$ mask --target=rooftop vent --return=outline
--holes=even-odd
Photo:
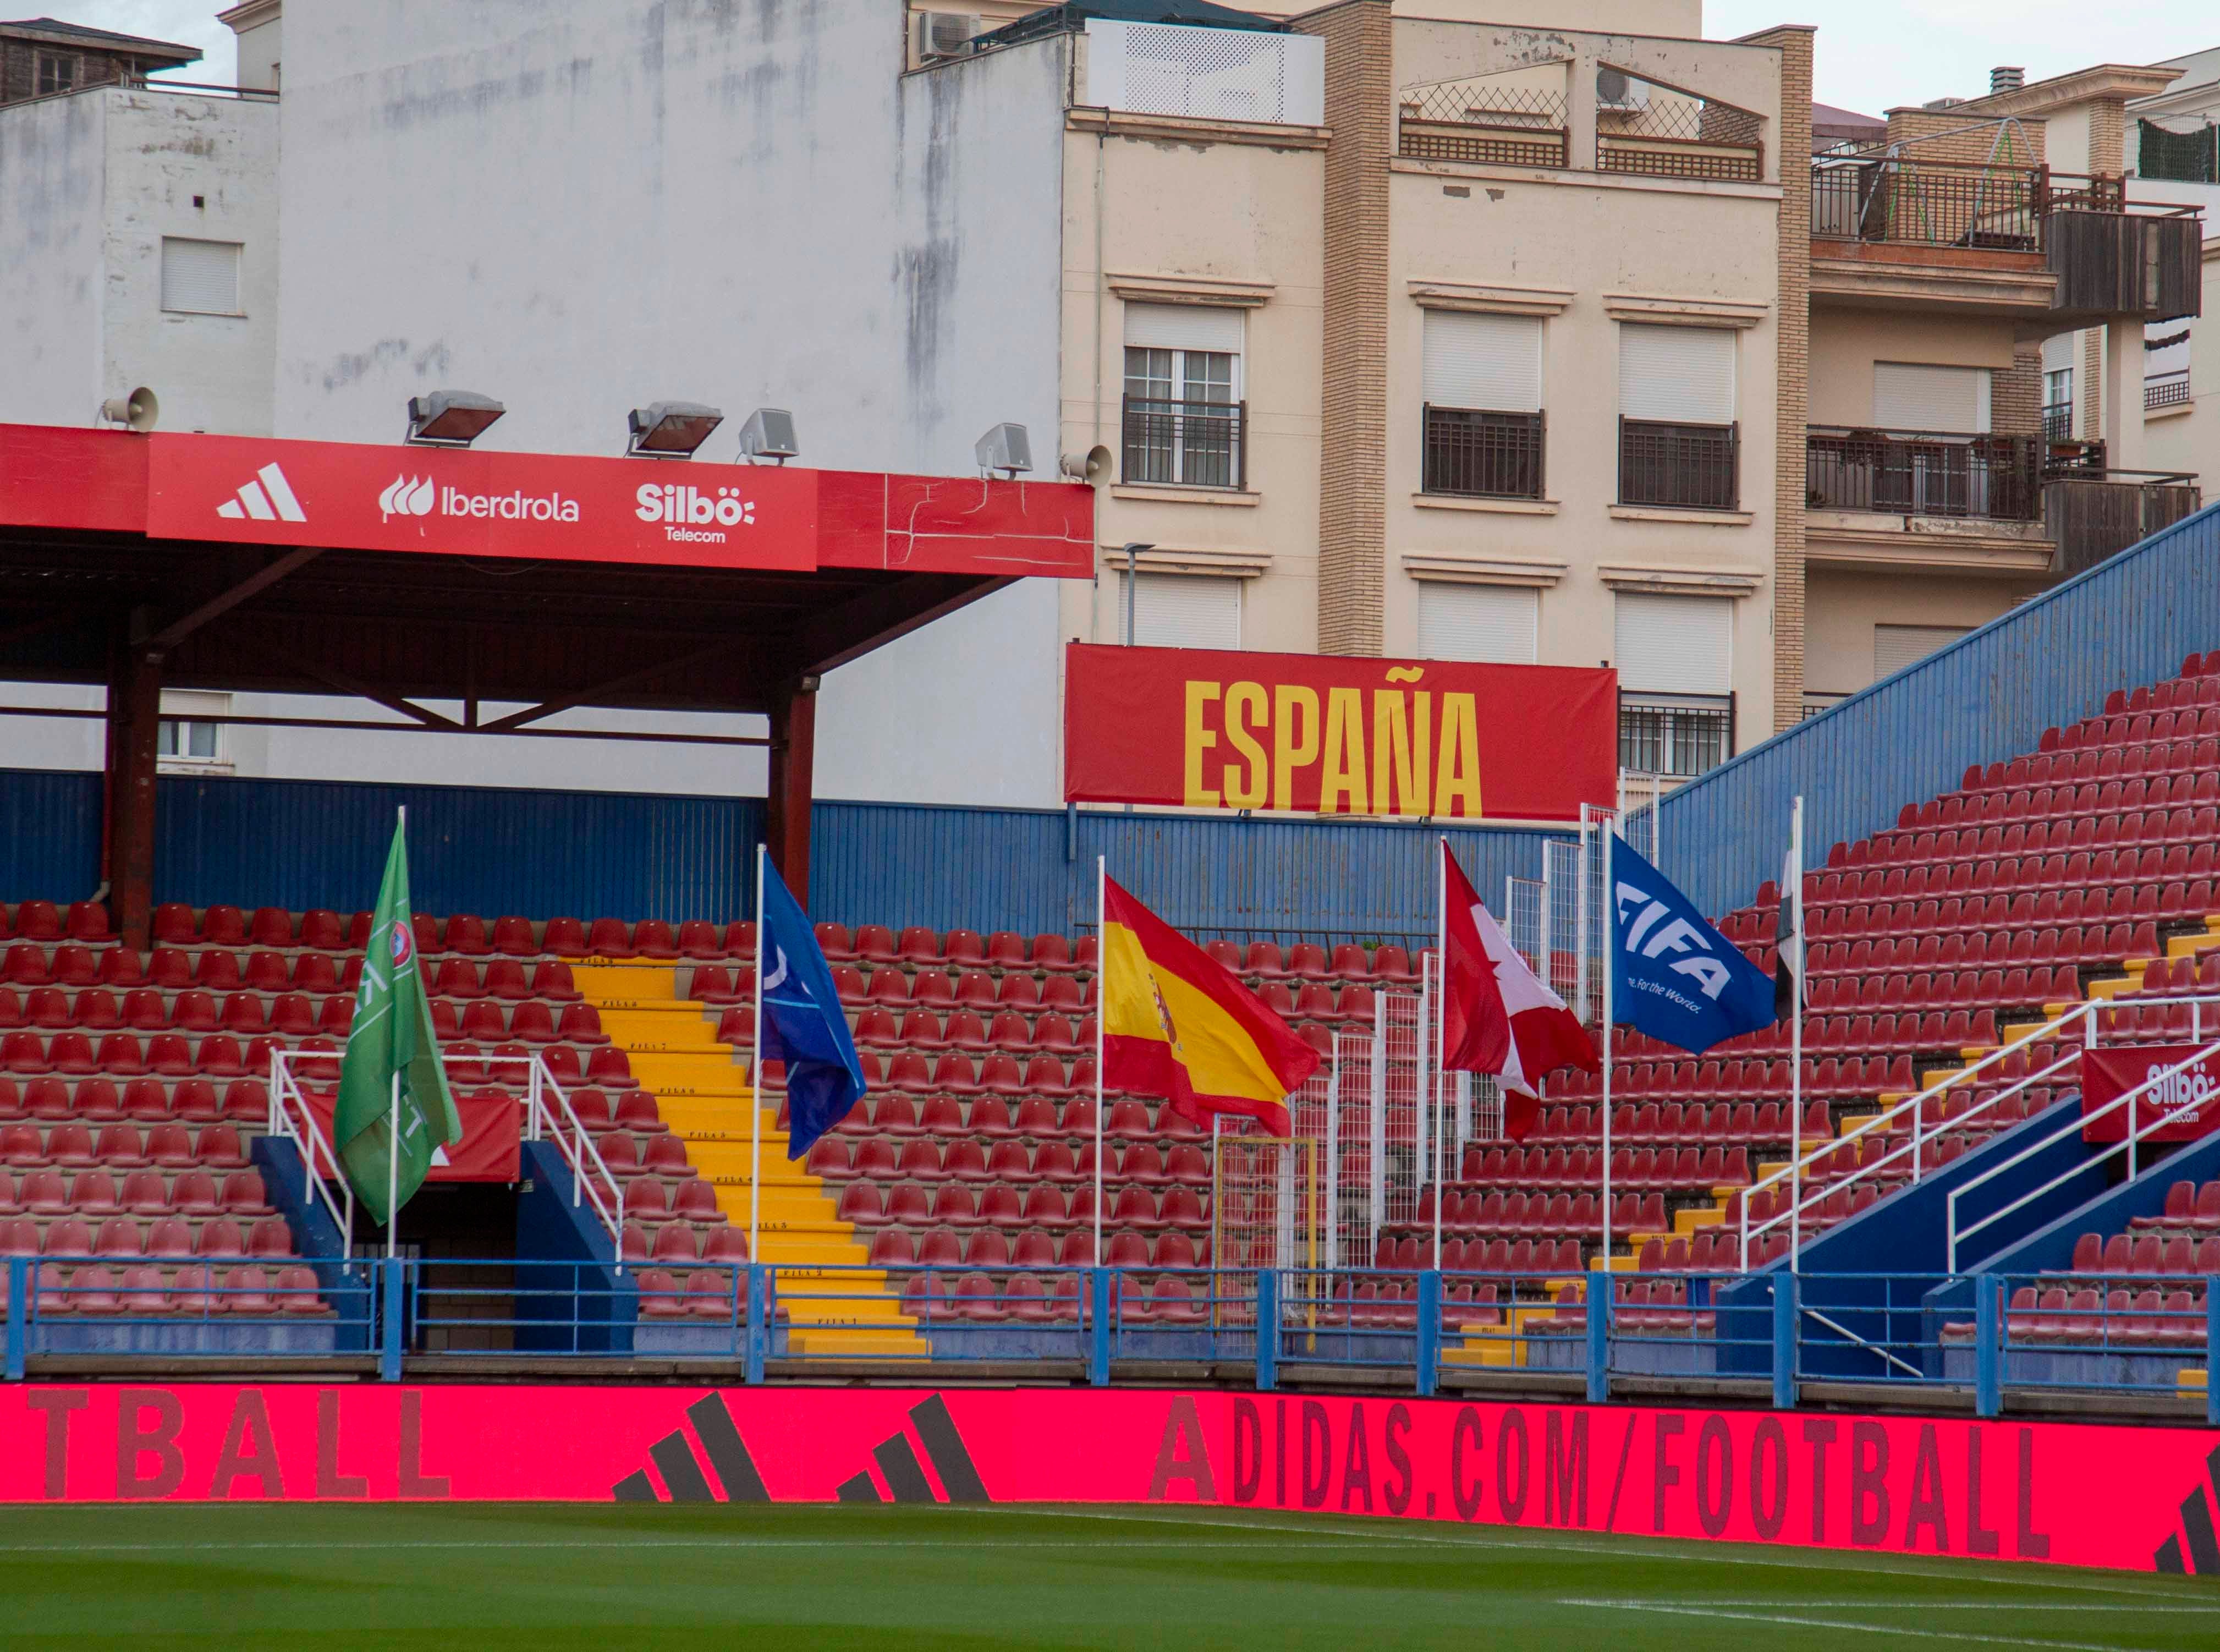
[[[1990,79],[1990,93],[1993,95],[2021,89],[2024,84],[2024,67],[1999,65],[1992,68]]]

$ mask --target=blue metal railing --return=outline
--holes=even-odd
[[[1559,1275],[1363,1269],[1042,1269],[1010,1272],[751,1265],[615,1272],[594,1263],[369,1258],[315,1266],[207,1265],[184,1258],[4,1257],[5,1377],[22,1381],[33,1359],[71,1355],[224,1361],[374,1357],[384,1381],[487,1353],[608,1358],[612,1324],[626,1326],[635,1355],[739,1363],[754,1383],[774,1361],[805,1371],[812,1363],[1042,1366],[1107,1385],[1126,1362],[1176,1361],[1249,1372],[1267,1390],[1294,1366],[1367,1371],[1429,1395],[1460,1373],[1553,1372],[1577,1377],[1596,1403],[1627,1376],[1744,1384],[1769,1372],[1773,1404],[1793,1407],[1805,1382],[1848,1381],[1918,1392],[1971,1391],[1978,1415],[1997,1416],[2007,1392],[2204,1396],[2206,1420],[2220,1426],[2220,1399],[2204,1375],[2220,1366],[2220,1276],[2077,1273],[1974,1275],[1595,1273],[1576,1284]]]

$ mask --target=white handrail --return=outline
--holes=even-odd
[[[1893,1121],[1908,1111],[1913,1115],[1910,1139],[1871,1163],[1863,1163],[1812,1190],[1795,1209],[1806,1212],[1836,1193],[1848,1189],[1910,1154],[1914,1184],[1923,1179],[1927,1138],[1945,1127],[1955,1131],[1994,1110],[2009,1099],[2034,1086],[2058,1080],[2085,1049],[2098,1046],[2107,1012],[2187,1005],[2194,1013],[2192,1038],[2203,1038],[2204,1005],[2220,1005],[2220,994],[2169,994],[2153,998],[2092,1000],[1968,1067],[1948,1075],[1942,1084],[1929,1086],[1890,1110],[1869,1119],[1848,1136],[1830,1139],[1804,1156],[1802,1181],[1811,1184],[1811,1166],[1878,1130],[1886,1133]],[[1930,1131],[1925,1125],[1924,1103],[1974,1082],[1978,1073],[2016,1050],[2060,1037],[2066,1028],[2086,1020],[2079,1044],[2048,1064],[2007,1085]],[[1746,1189],[1743,1206],[1741,1266],[1749,1269],[1752,1240],[1791,1220],[1792,1211],[1781,1209],[1753,1227],[1749,1212],[1757,1193],[1790,1178],[1792,1169],[1786,1167]]]
[[[2035,1044],[2055,1040],[2081,1022],[2084,1043],[2096,1027],[2095,1014],[2108,1001],[2090,1001],[1866,1120],[1850,1135],[1826,1139],[1799,1159],[1754,1183],[1743,1193],[1738,1267],[1747,1272],[1751,1265],[1752,1242],[1909,1151],[1914,1183],[1923,1177],[1925,1144],[1924,1103],[1974,1082],[1979,1073]],[[1797,1201],[1753,1225],[1750,1212],[1758,1194],[1785,1182],[1809,1185],[1812,1166],[1877,1131],[1884,1134],[1907,1112],[1911,1115],[1911,1140],[1869,1165],[1861,1164],[1842,1177],[1832,1178]],[[2007,1098],[2057,1075],[2067,1063],[2079,1059],[2078,1050],[2004,1088],[1948,1122],[1955,1128],[1990,1112]]]
[[[2220,1039],[2202,1046],[2188,1057],[2148,1075],[2146,1080],[2093,1112],[2084,1111],[2058,1131],[2030,1144],[1949,1192],[1947,1203],[1947,1272],[1956,1275],[1958,1244],[2123,1150],[2130,1152],[2130,1180],[2135,1175],[2135,1151],[2146,1136],[2204,1107],[2212,1098],[2200,1095],[2168,1106],[2166,1111],[2146,1120],[2139,1119],[2140,1108],[2129,1113],[2129,1128],[2121,1139],[2092,1158],[2077,1164],[1961,1230],[1958,1221],[1961,1198],[2044,1150],[2086,1130],[2091,1124],[2136,1102],[2139,1097],[2220,1053]]]
[[[351,1248],[354,1198],[352,1187],[346,1178],[327,1138],[316,1128],[315,1116],[293,1071],[293,1063],[304,1057],[322,1060],[338,1060],[335,1053],[273,1047],[271,1051],[271,1116],[279,1135],[293,1142],[301,1156],[309,1187],[336,1225],[344,1247]],[[339,1184],[340,1194],[335,1197],[318,1163],[319,1152],[330,1163],[332,1177]]]
[[[624,1194],[623,1185],[609,1169],[597,1145],[540,1054],[489,1058],[507,1063],[528,1061],[526,1111],[527,1132],[529,1139],[551,1138],[572,1173],[574,1208],[589,1203],[617,1245],[620,1270]]]

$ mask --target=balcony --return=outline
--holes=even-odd
[[[1956,434],[1812,427],[1807,433],[1807,502],[1812,509],[1967,519],[2017,523],[2041,521],[2042,441],[2036,437]]]
[[[2094,322],[2115,315],[2155,320],[2198,313],[2202,223],[2198,208],[2130,202],[2121,178],[2055,173],[2047,167],[1951,162],[1871,150],[1843,150],[1812,159],[1813,292],[1823,300],[1880,308],[1953,308],[1959,313],[2044,319],[2055,326]]]
[[[2056,545],[2051,571],[2061,577],[2079,574],[2196,511],[2202,502],[2197,477],[2192,474],[2121,471],[2087,465],[2053,465],[2043,485],[2043,514],[2048,530]]]
[[[2189,405],[2192,400],[2188,370],[2185,368],[2169,372],[2147,376],[2144,382],[2143,404],[2146,412]]]
[[[1763,118],[1752,111],[1707,97],[1645,80],[1624,70],[1602,65],[1594,76],[1593,104],[1594,151],[1575,155],[1571,149],[1571,104],[1564,65],[1548,64],[1402,88],[1398,94],[1397,155],[1402,159],[1528,167],[1571,168],[1637,176],[1736,183],[1759,183],[1764,179]]]
[[[1123,403],[1121,477],[1125,483],[1240,490],[1245,479],[1245,403],[1157,399],[1127,396]]]
[[[1718,426],[1619,419],[1619,505],[1723,511],[1738,510],[1738,424]]]
[[[1544,415],[1540,413],[1510,413],[1426,406],[1423,409],[1423,490],[1428,494],[1481,498],[1539,499],[1543,496],[1545,441]]]
[[[1563,92],[1531,84],[1506,84],[1503,77],[1486,75],[1407,88],[1400,94],[1398,153],[1403,159],[1519,166],[1561,168],[1568,165],[1568,103]]]

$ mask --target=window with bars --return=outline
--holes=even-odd
[[[1620,328],[1620,394],[1618,501],[1622,505],[1730,510],[1739,508],[1735,334],[1723,328],[1624,323]]]
[[[1662,697],[1622,694],[1619,714],[1619,766],[1628,771],[1691,778],[1725,761],[1732,753],[1733,696]]]
[[[1244,408],[1235,393],[1237,356],[1230,352],[1130,346],[1126,346],[1123,477],[1126,482],[1238,489],[1244,481]]]
[[[2044,400],[2042,410],[2042,434],[2046,440],[2070,439],[2073,433],[2073,370],[2070,367],[2046,371],[2043,376]]]
[[[1544,492],[1545,422],[1542,408],[1542,321],[1531,317],[1429,309],[1424,320],[1421,489],[1428,494],[1540,499]]]

